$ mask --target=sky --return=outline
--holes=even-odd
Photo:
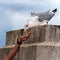
[[[0,0],[0,47],[1,47],[5,46],[6,40],[6,32],[9,31],[16,30],[24,28],[25,23],[26,25],[27,20],[30,16],[31,12],[44,12],[50,9],[52,10],[56,8],[58,9],[57,13],[55,15],[49,22],[50,26],[51,24],[54,25],[60,25],[60,0]]]

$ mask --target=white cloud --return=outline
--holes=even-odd
[[[49,21],[49,24],[56,25],[60,25],[60,14],[59,13],[55,13],[57,14],[50,20],[52,21]]]
[[[45,4],[48,5],[48,4],[51,4],[51,5],[57,5],[60,4],[60,0],[46,0],[44,1],[44,0],[0,0],[0,3],[6,3],[9,4],[10,3],[10,4],[27,4],[30,5],[31,4],[31,5],[45,5]],[[47,4],[46,4],[47,3]]]
[[[1,30],[0,31],[5,27],[9,26],[12,27],[12,29],[18,29],[18,28],[21,28],[24,27],[24,25],[27,22],[27,19],[28,19],[29,15],[28,12],[24,11],[23,12],[20,12],[20,11],[15,11],[13,9],[6,9],[6,8],[4,9],[4,8],[0,8],[1,9],[0,12],[3,12],[0,15],[1,18],[0,18],[0,23],[1,24],[0,27],[3,27],[3,28],[1,28]],[[2,18],[2,19],[1,19]],[[3,20],[2,20],[3,19]]]
[[[0,0],[0,3],[24,3],[22,4],[26,3],[24,4],[28,3],[32,3],[34,1],[30,0]]]
[[[60,0],[50,0],[48,1],[54,5],[57,4],[60,4]]]
[[[26,23],[29,16],[28,15],[28,14],[17,12],[16,11],[12,13],[10,18],[12,27],[14,28],[12,29],[23,28],[25,24]]]

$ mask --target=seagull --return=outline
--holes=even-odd
[[[27,20],[27,24],[25,26],[24,30],[28,30],[26,29],[37,26],[46,25],[48,24],[48,20],[49,22],[53,16],[54,16],[57,11],[57,8],[51,11],[52,10],[49,10],[48,11],[41,13],[34,13],[36,12],[31,13],[31,17]]]
[[[48,21],[54,16],[57,11],[57,8],[51,11],[52,10],[49,10],[48,11],[41,13],[33,13],[35,12],[31,13],[31,16],[38,16],[40,18],[38,20],[41,22],[45,20],[49,20]]]

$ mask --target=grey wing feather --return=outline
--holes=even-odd
[[[49,13],[45,12],[47,13],[35,13],[34,15],[39,17],[38,21],[39,20],[41,22],[44,20],[48,20],[48,21],[56,14],[49,12],[51,13],[47,12]]]
[[[57,11],[57,8],[51,11],[49,10],[43,13],[36,13],[34,12],[30,14],[33,16],[38,16],[39,18],[37,19],[41,22],[45,20],[49,20],[48,21],[54,16]]]

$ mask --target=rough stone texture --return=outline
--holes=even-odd
[[[6,57],[10,51],[11,51],[12,47],[10,48],[0,48],[0,60],[5,60],[6,58]],[[19,56],[18,58],[19,52],[19,50],[16,55],[13,59],[14,60],[18,60]]]
[[[36,48],[38,47],[34,46],[29,46],[25,47],[21,46],[21,50],[19,55],[19,59],[22,60],[36,60]]]
[[[47,46],[43,45],[45,46],[39,46],[37,47],[37,51],[36,60],[60,60],[60,45],[59,47],[57,46]]]
[[[29,31],[31,31],[31,35],[28,41],[24,42],[23,43],[20,47],[20,49],[17,53],[13,60],[60,60],[60,26],[56,25],[58,26],[54,25],[45,25],[43,26],[30,28]],[[6,37],[6,45],[11,45],[16,44],[17,36],[21,36],[23,33],[23,28],[22,30],[18,30],[7,32]],[[6,48],[0,49],[0,59],[3,60],[4,60],[7,54],[8,54],[12,47],[8,48]]]
[[[8,52],[8,50],[4,49],[0,49],[0,59],[3,60],[5,59],[6,55]]]
[[[16,43],[17,37],[21,36],[23,33],[23,29],[20,30],[10,31],[6,33],[6,45],[12,45]]]
[[[50,45],[47,43],[40,43],[42,44],[38,43],[40,44],[34,44],[30,45],[32,44],[28,45],[28,44],[23,46],[22,44],[20,53],[19,57],[19,60],[60,60],[60,44],[58,42],[56,46],[55,43],[50,44]],[[58,45],[58,46],[57,47],[57,45]]]
[[[31,31],[31,35],[28,41],[24,42],[23,44],[35,43],[40,42],[48,41],[53,42],[60,42],[60,26],[56,25],[43,25],[45,26],[41,26],[30,28],[29,31]],[[20,35],[22,35],[23,31],[23,29],[21,30],[19,30],[7,32],[6,37],[7,35],[6,40],[7,41],[6,44],[9,45],[15,44],[17,36]]]
[[[22,45],[21,44],[20,49],[16,55],[13,60],[60,60],[60,42],[58,43],[54,43],[46,42],[42,42],[44,43],[40,43],[28,44]],[[7,49],[3,48],[5,49],[0,49],[0,59],[3,60],[4,60],[7,55],[11,49],[12,48],[5,48]]]

